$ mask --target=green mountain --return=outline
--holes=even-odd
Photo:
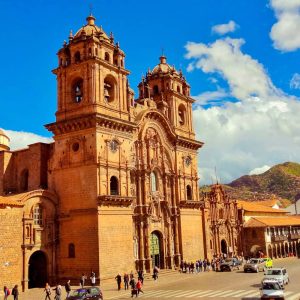
[[[286,162],[274,166],[264,173],[257,175],[245,175],[224,186],[225,189],[232,199],[255,201],[276,199],[280,200],[283,206],[287,206],[296,199],[300,199],[300,164],[292,162]],[[206,186],[200,188],[200,191],[205,191],[209,188]]]
[[[227,185],[226,189],[230,195],[234,198],[253,200],[264,200],[275,198],[286,200],[292,203],[295,199],[300,197],[300,164],[292,162],[284,162],[286,163],[275,165],[267,171],[258,175],[245,175],[233,181]]]

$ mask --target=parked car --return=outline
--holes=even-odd
[[[235,268],[239,269],[239,266],[243,263],[235,257],[232,258],[226,258],[224,262],[222,264],[221,262],[220,268],[221,272],[226,271],[231,271]]]
[[[251,260],[244,265],[244,272],[255,272],[264,271],[265,267],[265,263],[264,259],[258,258],[252,258]]]
[[[103,300],[103,295],[101,290],[97,287],[89,287],[85,288],[80,288],[73,291],[71,295],[66,299],[68,300]]]
[[[263,280],[268,279],[274,279],[278,281],[280,285],[288,284],[289,280],[289,278],[287,270],[284,268],[270,268],[265,271],[265,274]]]
[[[261,299],[284,299],[284,287],[281,285],[280,285],[278,281],[274,279],[265,279],[262,281],[262,285],[260,289]]]

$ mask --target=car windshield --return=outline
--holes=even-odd
[[[281,275],[282,274],[281,270],[274,270],[270,269],[268,270],[267,271],[267,275]]]
[[[281,289],[280,285],[276,282],[264,282],[262,288],[262,289],[267,290],[281,290]]]
[[[257,259],[251,259],[250,262],[250,264],[255,264],[259,263],[259,260]]]
[[[76,297],[80,296],[80,297],[86,294],[87,292],[87,290],[85,289],[80,289],[73,291],[72,296]]]

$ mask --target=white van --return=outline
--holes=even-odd
[[[260,289],[261,293],[261,299],[279,299],[284,300],[284,287],[281,285],[279,283],[276,279],[265,279],[262,281],[262,285]]]
[[[282,286],[289,283],[289,277],[286,269],[284,268],[270,268],[272,269],[267,269],[264,274],[265,274],[263,280],[266,279],[274,279],[278,281]]]

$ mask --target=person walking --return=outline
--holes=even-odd
[[[87,278],[85,274],[83,273],[80,279],[80,284],[81,288],[84,288],[85,282],[85,281]]]
[[[144,292],[142,290],[142,284],[141,280],[138,280],[136,285],[137,293],[139,294],[141,291],[144,295]]]
[[[61,285],[57,284],[55,288],[53,289],[55,292],[55,298],[53,299],[57,300],[61,300],[62,289]]]
[[[153,279],[156,280],[158,279],[158,276],[159,270],[157,266],[155,266],[153,270]]]
[[[12,294],[14,298],[14,300],[18,300],[19,293],[18,289],[18,285],[15,285],[13,289],[12,290]]]
[[[123,278],[124,282],[124,286],[125,290],[128,290],[129,286],[129,275],[126,273],[125,272]]]
[[[4,300],[8,300],[7,299],[10,294],[10,290],[5,286],[4,287]]]
[[[50,296],[51,294],[51,288],[49,284],[47,282],[44,290],[46,294],[45,300],[51,300]]]
[[[144,278],[144,275],[143,270],[139,270],[138,273],[138,280],[140,280],[143,285]]]
[[[90,280],[91,282],[91,286],[95,286],[96,284],[96,277],[94,272],[92,272],[91,275]]]
[[[121,288],[121,286],[122,278],[120,274],[118,272],[118,274],[115,278],[117,282],[118,290],[119,292]]]
[[[67,294],[67,298],[70,296],[71,288],[70,280],[68,280],[65,285],[65,290]]]

